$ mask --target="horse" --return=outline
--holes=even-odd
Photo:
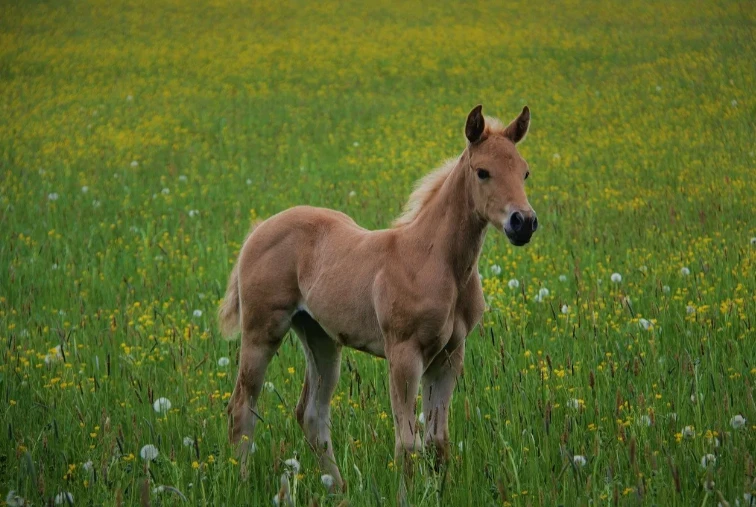
[[[294,330],[306,357],[305,381],[294,413],[309,445],[316,452],[322,472],[332,475],[337,488],[344,484],[335,459],[330,428],[330,402],[339,379],[342,347],[350,347],[388,360],[390,398],[395,430],[395,457],[403,461],[426,445],[441,463],[449,458],[448,410],[457,378],[462,372],[466,338],[480,320],[486,307],[477,263],[489,224],[503,233],[515,247],[527,244],[538,227],[538,219],[526,196],[525,181],[529,175],[528,165],[515,148],[526,135],[531,121],[528,106],[507,126],[495,118],[485,117],[479,104],[468,114],[465,126],[466,146],[463,152],[420,180],[401,214],[388,229],[368,231],[341,211],[299,205],[281,212],[254,226],[242,246],[218,311],[223,336],[241,335],[238,375],[227,409],[229,439],[246,463],[258,417],[257,405],[268,366],[290,328]],[[422,381],[422,409],[427,418],[422,440],[416,416],[416,399]]]

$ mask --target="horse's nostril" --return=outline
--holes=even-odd
[[[533,218],[532,225],[532,231],[534,232],[537,230],[538,226],[538,221],[537,217],[534,216]]]
[[[514,232],[518,232],[521,230],[524,223],[524,218],[522,214],[518,211],[510,214],[510,226]]]

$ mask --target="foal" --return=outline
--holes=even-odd
[[[469,143],[461,155],[425,177],[412,194],[404,212],[389,230],[367,231],[343,213],[327,209],[302,206],[289,209],[261,222],[248,236],[231,273],[225,298],[218,313],[226,337],[241,329],[241,349],[237,381],[228,408],[230,442],[238,444],[245,464],[257,418],[257,402],[263,385],[265,372],[288,330],[292,327],[301,342],[307,362],[304,384],[295,414],[325,473],[332,475],[337,485],[343,484],[334,456],[330,431],[330,402],[339,378],[342,345],[388,359],[390,392],[395,430],[395,451],[398,458],[422,447],[416,416],[416,396],[422,379],[422,405],[427,418],[424,443],[435,447],[440,460],[449,457],[448,415],[452,393],[463,366],[465,338],[483,316],[484,300],[477,264],[488,224],[505,233],[512,245],[526,245],[539,224],[527,199],[524,184],[529,168],[514,146],[527,134],[531,114],[527,107],[506,127],[494,118],[484,118],[480,104],[468,114],[464,133]]]

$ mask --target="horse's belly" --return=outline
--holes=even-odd
[[[332,339],[343,346],[366,352],[372,355],[385,358],[384,340],[374,313],[353,301],[348,305],[333,306],[326,311],[316,308],[309,308],[305,309]]]

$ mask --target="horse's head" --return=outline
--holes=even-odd
[[[525,181],[529,175],[528,165],[518,152],[515,145],[525,137],[530,123],[530,113],[528,107],[524,107],[520,115],[506,127],[496,119],[482,116],[482,106],[478,105],[469,113],[466,124],[465,133],[469,143],[466,155],[467,162],[465,170],[470,171],[465,180],[471,182],[474,205],[478,214],[484,219],[506,234],[512,244],[519,246],[527,244],[538,227],[538,221],[535,212],[528,202],[525,190]]]

